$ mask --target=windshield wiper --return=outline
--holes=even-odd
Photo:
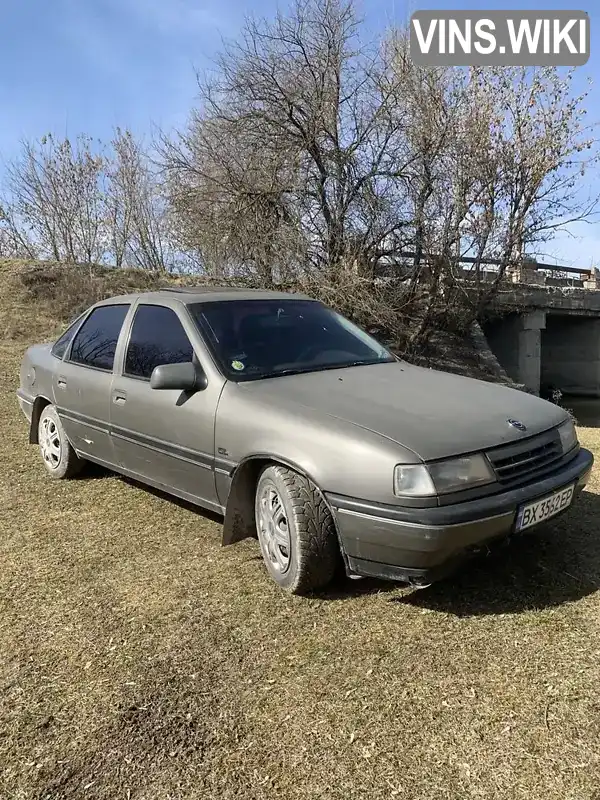
[[[314,371],[314,368],[310,367],[311,368],[292,368],[281,370],[275,370],[270,372],[262,373],[256,376],[257,379],[270,378],[284,376],[294,375]]]
[[[369,361],[359,360],[354,361],[329,364],[314,365],[309,367],[282,369],[256,375],[256,379],[263,379],[293,375],[338,369],[357,366],[368,366],[382,363],[394,363],[396,360],[382,360],[378,359]]]
[[[342,369],[347,367],[362,366],[368,366],[386,363],[394,363],[390,360],[385,360],[377,359],[368,361],[362,360],[357,360],[348,362],[344,362],[332,364],[325,364],[315,367],[314,369],[319,371],[331,369]]]

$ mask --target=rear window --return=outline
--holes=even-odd
[[[129,305],[114,305],[100,306],[92,311],[75,336],[71,350],[70,361],[89,367],[109,371],[113,369],[117,344],[124,320],[129,309]]]

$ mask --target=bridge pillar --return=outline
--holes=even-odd
[[[517,369],[516,380],[533,392],[539,395],[541,375],[541,332],[546,326],[546,315],[544,311],[538,310],[523,314],[519,319]]]
[[[542,340],[542,379],[544,383],[556,387],[566,394],[600,397],[600,318],[574,315],[548,313],[547,324]]]

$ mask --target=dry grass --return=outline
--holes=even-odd
[[[45,477],[35,449],[26,445],[26,427],[14,398],[18,365],[25,343],[16,338],[1,345],[0,548],[0,797],[10,800],[85,798],[116,800],[312,798],[440,800],[444,798],[598,800],[600,785],[600,601],[599,488],[596,478],[573,513],[543,533],[517,541],[493,558],[472,565],[451,581],[415,593],[387,583],[349,582],[314,600],[288,597],[268,580],[253,541],[221,550],[218,521],[110,475],[98,473],[76,481],[55,483]],[[599,431],[583,428],[581,438],[598,452]]]

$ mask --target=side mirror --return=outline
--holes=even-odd
[[[191,362],[181,362],[183,363],[166,364],[155,367],[151,375],[150,382],[151,389],[164,390],[177,390],[189,392],[201,391],[206,389],[208,383],[206,374],[200,367]]]

